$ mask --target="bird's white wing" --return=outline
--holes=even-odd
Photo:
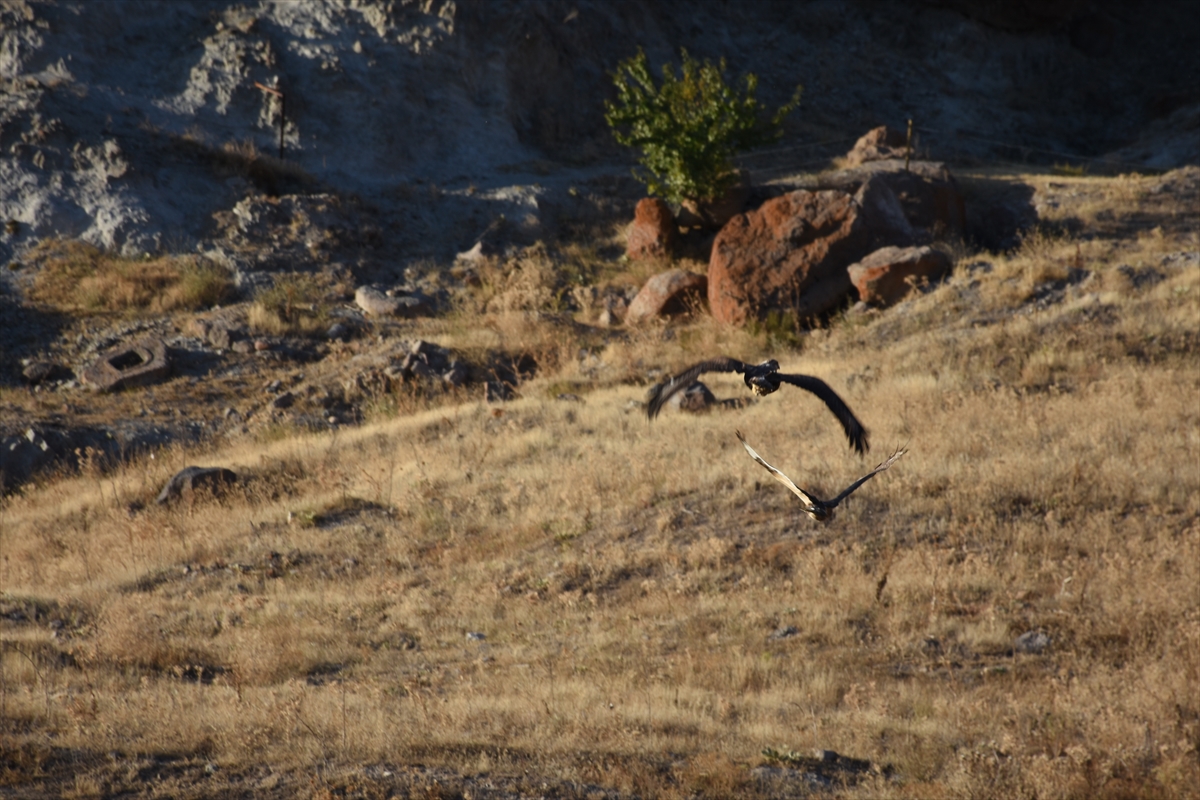
[[[810,507],[818,505],[820,501],[812,497],[793,483],[791,479],[761,458],[747,442],[739,430],[734,432],[750,456],[770,473],[774,478],[793,492]]]
[[[899,447],[888,459],[878,465],[869,473],[856,481],[848,487],[835,498],[826,503],[832,509],[864,483],[875,475],[888,469],[902,456],[908,451],[905,447]]]

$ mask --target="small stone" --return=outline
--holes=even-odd
[[[272,400],[272,407],[279,409],[286,409],[294,405],[296,398],[294,394],[290,391],[282,394],[276,397]]]
[[[265,340],[259,339],[254,341],[254,349],[257,351],[265,351],[270,349],[270,343]]]
[[[51,362],[45,361],[33,361],[22,370],[22,375],[28,384],[33,385],[38,385],[51,379],[58,373],[59,369],[57,365]]]
[[[471,641],[482,641],[486,639],[486,635],[484,633],[471,631],[466,633],[466,638]]]
[[[1050,645],[1050,637],[1042,631],[1030,631],[1018,636],[1014,643],[1014,648],[1017,652],[1035,655],[1041,654]]]

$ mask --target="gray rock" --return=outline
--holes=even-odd
[[[371,286],[360,286],[355,292],[355,302],[363,311],[372,316],[381,317],[394,316],[408,318],[430,314],[432,310],[430,300],[423,295],[417,294],[390,296]]]
[[[38,385],[55,379],[65,374],[65,370],[57,364],[47,361],[32,361],[22,371],[22,376],[29,385]]]
[[[1016,652],[1035,655],[1040,654],[1046,650],[1050,644],[1051,640],[1049,636],[1045,633],[1040,631],[1029,631],[1017,637],[1014,643],[1014,648]]]
[[[228,469],[217,467],[205,467],[189,466],[176,474],[168,481],[158,496],[156,502],[162,504],[187,496],[199,490],[206,490],[218,496],[229,486],[237,483],[237,474]]]

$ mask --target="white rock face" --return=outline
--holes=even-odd
[[[685,22],[667,5],[631,0],[582,0],[567,11],[541,0],[174,0],[170,2],[7,0],[0,8],[0,220],[19,222],[19,233],[0,230],[0,261],[11,260],[43,236],[73,236],[123,251],[191,249],[213,237],[213,216],[249,196],[321,192],[354,195],[374,207],[392,259],[447,261],[469,249],[502,219],[509,235],[526,241],[547,236],[560,216],[573,213],[583,197],[614,196],[616,175],[628,182],[630,155],[615,146],[602,117],[614,66],[643,46],[656,65],[677,58],[680,46],[701,57],[727,57],[732,78],[745,70],[759,74],[759,98],[772,108],[805,83],[804,104],[795,118],[834,130],[844,126],[848,142],[819,152],[799,133],[788,134],[778,157],[746,162],[755,183],[795,169],[794,164],[842,152],[876,120],[900,127],[910,115],[924,131],[919,145],[939,156],[991,153],[992,144],[953,131],[983,131],[989,139],[1066,152],[1102,152],[1138,139],[1120,157],[1167,167],[1195,153],[1194,104],[1149,124],[1145,89],[1196,72],[1192,14],[1170,27],[1171,41],[1133,12],[1120,25],[1124,59],[1092,57],[1104,42],[1079,47],[1039,30],[1017,35],[930,3],[901,8],[876,3],[869,15],[853,0],[832,0],[814,11],[803,4],[751,4],[733,13],[723,1],[693,3]],[[889,64],[886,81],[863,57]],[[285,164],[277,163],[281,121]]]

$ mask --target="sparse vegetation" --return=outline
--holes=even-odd
[[[758,82],[753,73],[743,75],[740,91],[725,83],[726,62],[696,61],[684,49],[678,76],[671,64],[663,64],[661,84],[654,81],[646,54],[639,49],[638,54],[620,63],[612,78],[618,94],[615,102],[606,102],[606,119],[618,143],[641,150],[640,163],[646,172],[634,172],[652,194],[674,202],[686,200],[706,202],[718,199],[738,180],[730,160],[736,153],[778,139],[784,117],[798,106],[802,87],[798,86],[791,100],[768,117],[755,96]]]
[[[177,310],[195,310],[209,307],[229,299],[234,288],[227,270],[196,256],[164,255],[148,255],[138,258],[121,256],[80,241],[54,239],[42,243],[31,253],[30,260],[40,265],[30,295],[34,301],[73,313],[159,314]]]
[[[307,273],[292,273],[279,277],[271,287],[257,295],[248,313],[248,323],[253,330],[275,335],[314,335],[329,326],[328,310],[324,300],[329,287],[324,275]]]
[[[52,788],[69,752],[70,792],[100,794],[128,779],[180,797],[252,780],[318,796],[442,791],[472,775],[522,792],[521,775],[578,781],[560,796],[598,795],[600,787],[656,798],[779,796],[750,776],[753,768],[812,770],[817,747],[873,763],[835,793],[846,797],[1173,797],[1193,795],[1200,782],[1200,409],[1199,270],[1169,261],[1196,248],[1193,221],[1124,237],[1040,233],[1009,254],[975,253],[959,261],[952,277],[881,314],[843,317],[784,346],[766,332],[736,331],[698,319],[671,330],[627,331],[605,343],[556,316],[485,310],[421,324],[462,346],[540,348],[550,365],[504,406],[455,397],[355,428],[217,443],[203,461],[232,466],[247,480],[220,501],[169,508],[149,502],[165,479],[193,459],[184,449],[120,468],[49,479],[0,505],[0,665],[4,734],[0,780]],[[823,410],[783,391],[737,412],[646,420],[638,407],[649,368],[673,369],[721,350],[749,359],[770,355],[833,383],[872,429],[875,456],[907,441],[910,455],[857,493],[829,526],[815,526],[739,447],[734,426],[778,444],[778,464],[818,492],[861,472]],[[1046,634],[1046,649],[1023,653],[1014,642],[1027,631]],[[737,376],[715,377],[717,395],[745,393]],[[1088,177],[1114,196],[1139,193]],[[1052,288],[1078,268],[1089,277]],[[554,400],[568,390],[584,402]]]

